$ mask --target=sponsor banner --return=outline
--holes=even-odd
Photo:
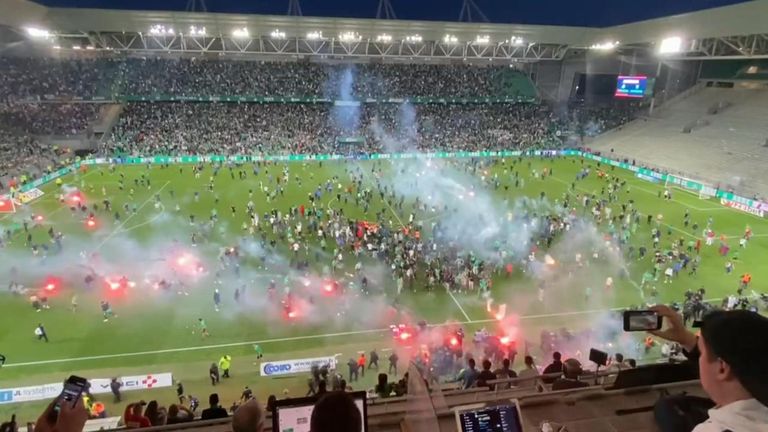
[[[59,395],[63,389],[63,383],[55,383],[17,388],[0,389],[0,404],[4,404],[22,402],[52,399]],[[161,373],[159,374],[151,374],[132,376],[128,376],[117,378],[123,384],[121,391],[128,391],[150,389],[162,387],[171,387],[173,383],[172,373]],[[107,378],[98,378],[88,380],[91,385],[91,394],[100,394],[111,393],[110,385],[111,379]]]
[[[160,387],[169,387],[173,385],[172,373],[161,373],[159,374],[151,374],[136,376],[131,376],[121,377],[120,379],[123,384],[121,391],[126,391],[157,388]]]
[[[721,204],[728,207],[761,217],[765,217],[765,211],[759,208],[751,207],[747,205],[733,201],[722,198],[720,199]]]
[[[261,376],[277,376],[310,372],[313,365],[322,366],[327,365],[333,370],[336,366],[336,357],[321,357],[319,358],[315,358],[291,360],[268,362],[261,363],[260,368]]]
[[[159,374],[151,374],[135,376],[128,376],[117,378],[123,385],[120,391],[129,391],[173,386],[173,379],[171,373],[161,373]],[[111,379],[98,378],[96,379],[90,379],[89,382],[91,385],[91,393],[96,394],[111,393],[110,385]]]
[[[0,389],[0,404],[52,399],[60,394],[63,389],[63,383],[56,383],[52,384],[48,384],[6,389]]]
[[[17,203],[22,204],[26,204],[45,195],[41,190],[35,187],[35,188],[30,189],[25,192],[21,192],[16,195],[15,199]]]
[[[659,183],[659,179],[655,178],[655,177],[640,173],[639,171],[637,174],[636,172],[636,177],[643,180],[654,183]]]

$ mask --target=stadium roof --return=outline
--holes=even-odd
[[[761,52],[764,42],[768,42],[768,0],[755,1],[616,26],[599,28],[559,26],[338,18],[163,11],[132,11],[105,9],[50,8],[25,0],[0,0],[0,24],[19,29],[31,26],[46,29],[57,35],[88,36],[84,43],[99,46],[108,46],[101,36],[105,35],[111,40],[123,39],[115,49],[136,49],[127,42],[131,36],[138,36],[145,50],[149,49],[145,39],[155,39],[157,50],[176,51],[190,50],[187,45],[197,45],[202,51],[221,46],[225,53],[232,44],[241,48],[237,41],[229,41],[235,29],[247,29],[245,40],[258,40],[259,50],[264,51],[264,45],[274,45],[274,53],[360,55],[363,49],[351,44],[365,44],[365,55],[369,55],[371,43],[410,45],[408,50],[399,50],[396,54],[406,56],[426,55],[424,49],[412,50],[413,46],[434,42],[424,48],[431,52],[461,49],[455,56],[487,56],[490,48],[493,58],[498,50],[500,58],[515,58],[511,50],[550,49],[545,53],[535,52],[531,59],[559,59],[567,48],[585,48],[597,44],[619,42],[623,45],[654,44],[667,37],[678,36],[684,39],[687,50],[707,52],[708,46],[698,49],[701,41],[720,38],[736,38],[719,44],[733,47],[733,55],[742,55],[745,47],[752,47],[752,53]],[[331,47],[330,51],[316,50],[310,46],[305,52],[289,46],[303,44],[317,46],[322,40]],[[188,40],[192,27],[205,30],[205,37]],[[308,33],[323,34],[318,40],[307,40]],[[159,35],[149,31],[152,27],[163,28]],[[209,45],[205,38],[223,39]],[[249,48],[240,52],[251,52]]]
[[[445,21],[463,21],[570,26],[602,27],[623,24],[739,3],[747,0],[646,0],[634,7],[626,2],[598,0],[545,0],[512,2],[503,0],[472,0],[471,4],[463,0],[302,0],[275,0],[265,1],[241,0],[34,0],[41,4],[52,7],[76,7],[133,10],[192,10],[228,13],[272,15],[284,15],[291,10],[289,4],[294,3],[293,13],[306,16],[360,18],[391,17],[408,20]]]

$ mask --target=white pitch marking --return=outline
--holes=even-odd
[[[104,245],[116,235],[120,233],[125,224],[137,214],[151,201],[154,196],[151,193],[147,200],[144,201],[138,208],[136,212],[131,214],[127,216],[125,220],[96,247],[94,251],[99,251]],[[171,181],[166,181],[164,185],[159,188],[155,193],[160,193]]]
[[[213,345],[177,348],[159,350],[90,356],[74,358],[37,361],[5,364],[3,368],[30,366],[93,360],[150,355],[169,353],[195,351],[258,344],[315,339],[390,332],[391,328],[374,329],[315,335],[310,335],[269,339],[254,341],[229,343]],[[522,316],[520,320],[538,319],[565,316],[585,315],[626,309],[626,307],[589,310]],[[462,324],[478,324],[498,321],[495,319],[463,321]],[[704,300],[708,302],[723,301],[720,298]],[[437,327],[454,324],[436,324],[429,327]]]

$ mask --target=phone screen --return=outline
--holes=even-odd
[[[74,376],[70,376],[64,384],[62,392],[58,398],[55,408],[56,412],[60,410],[62,404],[68,403],[74,406],[82,395],[87,382],[84,378]]]
[[[661,328],[662,320],[655,311],[624,311],[624,331],[642,331],[657,330]]]

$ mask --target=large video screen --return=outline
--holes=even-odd
[[[646,76],[618,76],[616,90],[614,96],[618,98],[642,98],[646,95],[647,82],[648,80]]]

